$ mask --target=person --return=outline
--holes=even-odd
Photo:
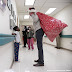
[[[15,60],[16,61],[18,61],[19,47],[20,40],[20,36],[19,32],[20,30],[18,26],[15,26],[13,29],[15,32],[11,34],[16,36],[15,37],[14,48]]]
[[[36,13],[35,8],[29,8],[29,13],[33,20],[34,31],[35,31],[37,41],[38,53],[38,60],[35,60],[33,61],[38,63],[36,64],[32,65],[34,66],[44,66],[44,62],[43,49],[42,41],[44,33],[43,30],[40,25],[40,21]]]
[[[45,33],[47,37],[48,37],[51,42],[55,41],[54,40],[64,28],[68,26],[68,25],[64,23],[59,20],[56,19],[52,17],[47,15],[40,12],[36,12],[35,9],[36,8],[29,8],[29,13],[33,20],[33,24],[36,35],[37,42],[38,52],[38,56],[39,54],[38,58],[39,57],[37,61],[34,61],[39,63],[33,65],[36,66],[44,66],[44,62],[43,51],[42,40],[44,33]]]
[[[34,48],[33,43],[33,37],[34,33],[32,29],[31,28],[30,26],[27,31],[27,40],[28,46],[28,50],[30,50],[30,43],[33,51]]]
[[[61,47],[60,48],[61,43],[60,38],[62,34],[62,31],[56,38],[56,47],[54,48],[60,49]]]
[[[23,33],[23,38],[24,40],[23,39],[24,43],[24,47],[26,47],[27,41],[27,28],[28,27],[24,26],[24,30],[22,31]]]

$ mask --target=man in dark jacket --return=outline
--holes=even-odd
[[[28,27],[24,26],[24,31],[22,31],[23,35],[24,43],[24,47],[26,47],[27,39],[27,28]]]

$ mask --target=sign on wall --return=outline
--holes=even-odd
[[[10,28],[12,31],[15,26],[15,23],[11,15],[10,16]]]
[[[11,0],[7,0],[7,5],[9,10],[11,11]]]
[[[0,0],[0,9],[3,11],[5,11],[6,6],[7,2],[7,0]]]

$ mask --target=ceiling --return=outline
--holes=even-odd
[[[50,8],[57,8],[54,12],[49,15],[52,16],[60,11],[67,6],[72,3],[72,0],[35,0],[34,5],[32,6],[25,6],[25,0],[14,0],[16,1],[17,9],[20,21],[25,21],[23,22],[28,21],[32,21],[31,17],[30,19],[24,19],[24,15],[28,15],[28,12],[27,12],[29,8],[30,7],[35,7],[36,11],[39,12],[37,11],[44,13]]]

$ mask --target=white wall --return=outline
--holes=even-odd
[[[57,46],[56,45],[56,38],[52,43],[47,37],[43,37],[43,42],[46,43],[53,45]]]
[[[14,51],[13,42],[11,42],[3,46],[0,46],[0,72],[4,72],[4,71],[9,69],[12,63],[14,55],[13,57],[14,52],[13,54]]]
[[[0,33],[9,34],[11,34],[12,30],[10,30],[9,15],[11,14],[11,13],[8,8],[6,5],[6,9],[3,13],[0,9]],[[17,12],[16,7],[15,0],[11,0],[11,2],[13,6],[16,16],[17,16]],[[16,23],[17,23],[17,22],[16,21]]]
[[[60,12],[53,16],[54,17],[57,19],[58,19],[64,22],[69,26],[67,27],[63,30],[63,35],[72,35],[72,4],[62,10]],[[61,38],[61,47],[72,50],[72,38]],[[44,42],[54,45],[56,45],[56,41],[52,42],[54,43],[50,42],[47,38],[44,38]]]
[[[61,47],[71,50],[72,50],[72,38],[61,38]]]
[[[10,13],[7,7],[6,6],[6,11],[4,12],[3,13],[0,9],[0,33],[9,34],[11,34],[12,31],[10,30],[9,17]]]
[[[13,42],[9,43],[3,46],[0,46],[0,72],[3,72],[4,70],[9,69],[13,60],[13,55],[14,53],[13,53],[14,45],[13,45]],[[0,10],[0,33],[2,33],[2,34],[12,34],[12,30],[10,30],[9,16],[12,13],[9,11],[8,7],[6,7],[6,10],[3,12]],[[16,3],[15,3],[15,0],[11,0],[11,2],[13,6],[13,9],[14,9],[17,18],[17,10],[16,10]],[[17,22],[16,22],[16,25],[17,25]],[[17,21],[17,20],[16,20]]]
[[[67,27],[63,30],[63,35],[72,35],[72,4],[70,5],[69,6],[65,8],[61,11],[55,15],[53,16],[56,18],[64,22],[69,26]],[[72,46],[71,41],[72,43],[72,38],[61,38],[61,47],[72,50]]]
[[[63,30],[63,35],[72,35],[72,4],[70,5],[69,6],[65,8],[61,11],[55,15],[54,16],[55,18],[60,20],[64,22],[69,26],[67,27]]]

